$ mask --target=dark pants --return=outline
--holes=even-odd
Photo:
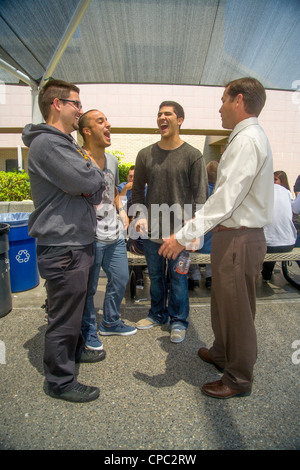
[[[212,239],[211,255],[212,275],[211,309],[212,325],[215,337],[210,353],[213,360],[225,370],[222,380],[225,385],[246,391],[251,389],[253,377],[253,370],[257,355],[257,342],[254,322],[256,306],[256,280],[260,274],[263,261],[266,251],[266,244],[263,229],[248,229],[244,230],[232,230],[214,233]]]
[[[274,267],[276,263],[277,262],[270,261],[272,262],[265,262],[263,263],[262,276],[264,280],[270,280],[273,272]],[[288,252],[292,251],[295,245],[290,245],[292,246],[280,246],[274,247],[268,246],[267,249],[267,253],[281,253]]]
[[[79,357],[84,344],[80,333],[82,317],[86,298],[88,280],[89,274],[94,258],[93,244],[82,249],[72,250],[63,255],[49,258],[38,257],[38,265],[41,277],[47,280],[46,284],[48,303],[48,325],[45,336],[44,367],[46,379],[53,391],[58,393],[69,390],[76,384],[75,371],[75,358]]]

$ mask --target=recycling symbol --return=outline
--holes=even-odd
[[[30,255],[28,251],[26,250],[20,250],[16,256],[16,261],[17,259],[18,263],[27,263],[29,261],[30,257]]]

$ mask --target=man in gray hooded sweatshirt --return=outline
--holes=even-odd
[[[42,278],[46,279],[46,284],[48,303],[48,325],[45,337],[44,366],[49,396],[75,402],[86,402],[96,399],[99,395],[99,388],[79,384],[75,377],[75,362],[94,362],[104,359],[105,351],[86,351],[80,333],[81,323],[86,296],[89,272],[94,260],[93,246],[96,224],[96,217],[93,205],[100,202],[104,186],[104,179],[101,171],[77,144],[71,135],[73,131],[78,129],[78,120],[82,113],[82,107],[79,97],[79,90],[75,85],[59,80],[50,80],[41,90],[39,96],[39,106],[46,123],[37,125],[29,124],[23,129],[23,142],[29,147],[28,170],[35,209],[30,216],[28,226],[30,236],[37,239],[38,266]]]

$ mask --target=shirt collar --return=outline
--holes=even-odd
[[[229,136],[228,141],[229,144],[237,134],[242,130],[247,127],[251,125],[258,125],[258,121],[257,117],[251,117],[246,119],[245,119],[238,123],[234,128]]]

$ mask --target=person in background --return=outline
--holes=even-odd
[[[267,245],[267,253],[288,252],[294,248],[297,237],[297,232],[293,222],[293,217],[291,195],[287,181],[286,173],[282,172],[274,172],[274,204],[272,222],[264,227],[264,232]],[[271,278],[275,264],[275,261],[263,262],[262,276],[264,281],[269,282]],[[279,173],[286,175],[280,181],[284,181],[284,185],[276,182],[278,177],[275,177]]]
[[[294,187],[293,187],[296,198],[297,197],[300,191],[300,175],[299,175],[296,180]]]
[[[198,354],[202,360],[215,366],[223,371],[221,379],[202,385],[202,392],[211,397],[221,399],[250,395],[252,388],[254,367],[257,356],[257,341],[254,321],[256,308],[256,281],[259,277],[266,250],[266,244],[263,227],[272,222],[274,192],[269,189],[274,186],[272,152],[267,138],[257,119],[265,103],[266,97],[265,89],[259,81],[249,76],[229,82],[226,86],[222,98],[222,104],[220,111],[223,127],[232,131],[228,139],[228,145],[220,160],[218,168],[218,176],[214,191],[205,204],[185,226],[164,242],[159,251],[163,257],[176,259],[179,253],[194,239],[213,230],[211,250],[212,280],[211,301],[211,318],[214,335],[212,348],[200,348]]]
[[[120,205],[119,196],[116,186],[119,177],[118,170],[118,161],[116,157],[106,152],[106,148],[111,145],[110,124],[104,114],[98,110],[89,110],[82,115],[79,122],[79,131],[83,138],[84,142],[83,148],[97,167],[99,167],[103,173],[105,181],[105,188],[100,203],[95,207],[97,220],[95,243],[95,260],[89,279],[87,297],[82,320],[82,332],[87,347],[91,350],[100,350],[104,347],[97,333],[97,326],[94,299],[97,289],[101,267],[107,275],[107,282],[103,308],[103,317],[99,329],[100,335],[105,336],[115,335],[126,336],[132,335],[137,332],[136,328],[125,324],[120,317],[120,306],[124,296],[129,277],[126,246],[123,231],[128,225],[128,219],[125,209]],[[119,218],[116,216],[119,211]]]
[[[70,133],[78,129],[78,122],[83,110],[79,96],[79,88],[72,84],[59,80],[49,80],[39,93],[39,106],[46,123],[37,125],[26,125],[23,131],[23,142],[29,147],[28,170],[35,209],[29,218],[28,228],[30,236],[37,238],[38,267],[42,278],[46,279],[48,311],[48,324],[45,336],[44,366],[48,392],[51,397],[73,402],[89,402],[99,397],[99,388],[80,384],[75,376],[75,362],[96,362],[104,359],[105,351],[89,351],[85,348],[80,332],[89,274],[94,258],[93,246],[96,224],[96,217],[93,205],[100,202],[104,188],[104,179],[102,171],[94,165],[90,158],[77,144]]]
[[[275,171],[274,174],[274,183],[282,186],[289,191],[290,197],[292,201],[293,199],[290,188],[287,175],[284,171],[280,170],[281,171]]]
[[[129,169],[127,175],[127,182],[120,183],[117,188],[123,205],[126,209],[129,220],[133,219],[129,215],[130,208],[132,204],[132,187],[134,179],[134,175],[135,165],[132,165]],[[129,231],[129,237],[127,241],[127,250],[137,254],[144,255],[143,241],[141,237],[132,239]],[[136,288],[142,290],[144,287],[143,270],[145,266],[134,265],[131,269],[133,269],[135,277]],[[146,195],[146,188],[145,190],[145,197]]]
[[[174,343],[179,343],[184,340],[188,324],[189,304],[187,276],[178,273],[175,268],[177,260],[169,260],[168,269],[170,284],[169,293],[166,272],[166,261],[158,253],[164,233],[174,233],[176,223],[181,227],[184,222],[183,210],[185,205],[191,207],[189,217],[192,217],[193,204],[203,204],[208,196],[207,174],[203,157],[200,151],[183,141],[180,137],[179,131],[184,119],[184,111],[181,105],[173,101],[163,101],[159,107],[157,121],[161,136],[160,141],[141,150],[137,156],[134,180],[132,192],[132,200],[140,214],[136,225],[145,238],[143,242],[150,282],[151,307],[146,318],[139,321],[136,325],[138,329],[146,329],[165,324],[170,320],[171,333],[170,340]],[[154,211],[161,206],[165,207],[167,214],[162,213],[158,214]],[[175,207],[177,211],[172,219],[170,212],[171,207]],[[147,183],[146,207],[145,204],[145,187]]]
[[[300,214],[300,194],[298,194],[298,195],[294,201],[292,203],[292,209],[294,214]]]
[[[294,201],[292,201],[293,221],[294,224],[297,231],[297,239],[295,245],[295,247],[300,247],[300,191]],[[294,186],[294,190],[295,192],[295,188]]]
[[[134,175],[135,165],[132,165],[129,169],[127,175],[127,182],[123,182],[118,185],[117,188],[122,201],[123,206],[127,211],[127,215],[132,203],[132,188],[134,177]]]

